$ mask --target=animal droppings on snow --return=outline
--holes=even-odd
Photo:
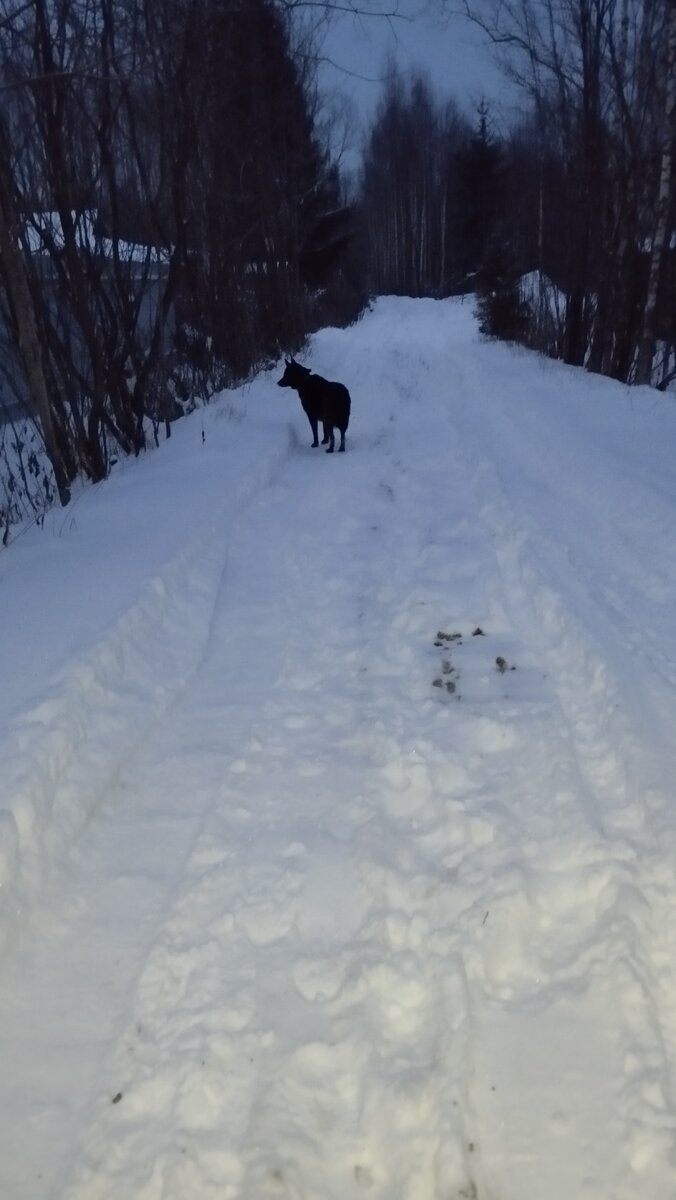
[[[508,671],[515,671],[516,669],[515,665],[509,665],[503,656],[497,656],[495,662],[496,667],[499,673],[503,674]]]
[[[438,631],[435,637],[434,642],[435,647],[441,647],[455,642],[457,643],[461,642],[462,634],[458,632],[456,632],[449,634],[442,631]]]

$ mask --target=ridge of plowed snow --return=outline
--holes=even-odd
[[[12,913],[25,913],[55,866],[68,850],[115,781],[120,767],[138,750],[154,724],[162,720],[198,666],[208,644],[216,595],[224,568],[222,534],[258,492],[266,486],[286,451],[269,451],[262,468],[256,461],[256,442],[247,452],[248,477],[240,461],[237,481],[224,497],[210,487],[190,515],[204,523],[184,529],[183,541],[149,578],[143,577],[136,595],[129,585],[120,587],[116,605],[123,610],[109,622],[92,620],[91,646],[52,669],[41,682],[35,702],[25,701],[0,740],[0,777],[3,782],[0,815],[0,954],[14,927]],[[82,586],[98,604],[98,569],[110,570],[104,545],[95,560],[84,567]],[[153,549],[141,537],[154,538],[156,525],[141,511],[134,520],[142,554]],[[58,661],[61,631],[58,627],[40,653]],[[221,432],[212,416],[210,434]],[[191,421],[193,434],[198,434],[197,421]]]

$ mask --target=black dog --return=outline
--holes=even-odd
[[[322,444],[327,445],[327,453],[333,453],[335,444],[334,428],[339,429],[341,436],[339,451],[345,451],[345,436],[349,422],[351,403],[350,395],[346,387],[340,383],[329,381],[315,374],[292,359],[285,359],[286,367],[282,378],[278,382],[278,386],[294,388],[298,393],[301,403],[310,423],[313,435],[313,448],[318,446],[318,423],[321,419],[323,426],[323,435]]]

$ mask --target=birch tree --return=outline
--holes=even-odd
[[[668,0],[668,20],[663,89],[665,99],[661,143],[661,158],[654,233],[651,241],[649,271],[642,330],[636,366],[635,383],[648,385],[651,381],[652,367],[655,350],[658,295],[663,264],[668,240],[669,228],[673,199],[673,157],[676,132],[675,118],[676,110],[676,0]]]
[[[673,137],[673,0],[487,0],[481,4],[466,0],[466,13],[485,30],[503,56],[506,69],[530,97],[534,119],[541,132],[538,143],[543,153],[558,158],[561,186],[542,211],[543,226],[557,222],[563,251],[556,282],[567,298],[560,352],[566,360],[631,382],[638,364],[637,376],[645,378],[659,314],[661,267],[664,263],[673,198],[671,158]]]

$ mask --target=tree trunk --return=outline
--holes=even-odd
[[[4,281],[16,324],[19,345],[24,364],[29,394],[40,424],[46,452],[53,469],[60,502],[65,506],[70,502],[69,474],[64,464],[46,382],[41,345],[38,335],[32,297],[27,277],[23,254],[18,238],[18,230],[15,215],[6,137],[4,129],[0,133],[0,260]]]
[[[652,365],[655,349],[657,321],[657,302],[661,271],[667,237],[672,186],[673,138],[674,114],[676,110],[676,0],[669,0],[669,14],[665,88],[665,105],[662,153],[655,228],[650,257],[648,282],[642,331],[636,366],[635,384],[650,384]]]

